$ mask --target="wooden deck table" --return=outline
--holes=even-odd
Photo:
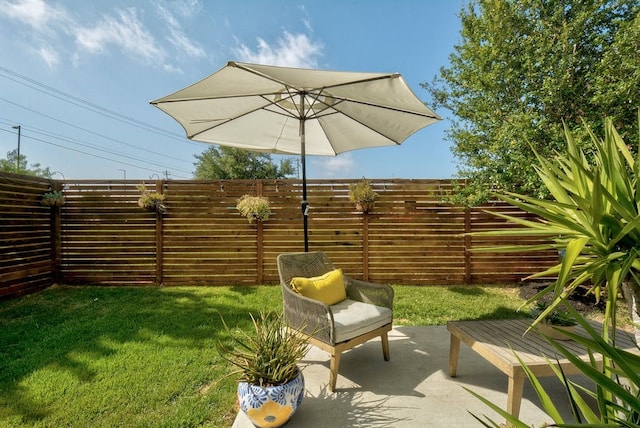
[[[451,334],[449,365],[449,373],[451,377],[456,377],[460,344],[461,340],[482,357],[508,376],[507,405],[507,412],[518,418],[526,375],[522,366],[514,354],[514,350],[536,376],[541,377],[554,375],[544,355],[552,359],[559,354],[557,350],[543,338],[533,330],[524,334],[531,323],[532,319],[515,319],[511,320],[492,320],[452,321],[447,323],[447,328]],[[619,330],[616,334],[617,345],[622,348],[634,352],[639,352],[631,336],[625,332]],[[573,341],[562,341],[563,345],[584,360],[589,361],[588,354],[584,347]],[[563,357],[559,362],[566,374],[580,374],[575,366]],[[590,322],[597,331],[601,331],[602,325],[596,322]],[[581,326],[577,326],[576,333],[587,335]]]

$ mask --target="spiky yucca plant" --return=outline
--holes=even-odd
[[[640,160],[634,156],[615,129],[611,120],[605,120],[604,140],[589,132],[596,152],[591,160],[565,127],[568,152],[551,161],[538,156],[539,165],[537,171],[554,200],[542,200],[519,194],[496,195],[501,199],[538,216],[541,221],[530,221],[498,213],[492,214],[523,226],[515,229],[483,233],[496,236],[529,236],[536,235],[549,238],[549,243],[537,246],[516,246],[502,247],[503,252],[551,248],[565,251],[560,263],[531,277],[557,276],[557,280],[528,301],[535,301],[545,294],[553,292],[555,297],[552,303],[534,322],[539,322],[565,300],[578,286],[589,282],[596,296],[604,295],[606,300],[605,321],[601,332],[596,332],[585,319],[568,306],[577,320],[589,334],[589,338],[568,334],[573,340],[582,344],[592,355],[597,353],[603,356],[602,368],[593,360],[586,362],[576,358],[572,351],[554,340],[548,339],[564,357],[570,360],[585,375],[594,381],[596,391],[590,391],[572,382],[549,360],[550,366],[567,392],[574,422],[567,423],[534,375],[522,364],[546,411],[558,426],[573,427],[584,426],[597,427],[640,427],[640,356],[615,347],[616,305],[620,288],[623,283],[638,291],[640,275]],[[528,426],[476,393],[471,392],[506,418],[511,425],[524,428]],[[596,400],[597,408],[595,412],[580,394],[585,393]],[[485,422],[477,418],[485,427],[499,427],[494,421]],[[615,332],[610,338],[609,331]]]
[[[603,334],[606,340],[609,327],[616,327],[616,303],[623,281],[630,281],[637,289],[640,269],[640,164],[617,132],[612,122],[609,118],[605,122],[604,139],[600,139],[589,131],[595,151],[591,159],[574,139],[565,125],[567,152],[549,161],[537,155],[538,163],[537,172],[552,196],[553,200],[543,200],[525,195],[510,193],[495,196],[507,202],[539,217],[541,221],[532,221],[494,212],[492,214],[523,226],[514,229],[477,233],[498,236],[540,236],[549,238],[548,243],[534,246],[511,246],[498,248],[492,247],[491,251],[514,251],[551,249],[564,250],[564,256],[558,264],[531,277],[557,277],[556,281],[531,298],[530,303],[553,291],[555,298],[552,303],[536,322],[542,319],[579,286],[589,282],[597,298],[604,294],[606,304]]]
[[[299,369],[298,364],[308,350],[309,345],[304,337],[294,329],[288,328],[283,315],[275,312],[260,312],[258,317],[251,316],[254,328],[252,332],[248,333],[238,329],[230,330],[224,322],[225,327],[231,335],[233,344],[231,346],[220,343],[219,348],[222,357],[238,368],[234,373],[240,375],[241,379],[251,384],[261,386],[274,386],[284,384],[297,376]]]

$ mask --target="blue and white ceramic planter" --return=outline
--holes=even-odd
[[[277,386],[262,387],[243,382],[239,382],[237,391],[240,407],[254,425],[261,428],[273,428],[280,427],[288,421],[300,405],[304,395],[304,380],[301,370],[297,377],[285,384]]]

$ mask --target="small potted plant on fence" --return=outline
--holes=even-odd
[[[57,190],[57,191],[48,192],[44,194],[40,204],[50,206],[62,206],[65,202],[64,195],[62,191]]]
[[[364,179],[356,183],[349,184],[349,200],[354,203],[357,210],[363,213],[367,213],[373,206],[379,195],[373,190],[369,181]]]
[[[267,221],[271,213],[271,209],[269,201],[266,197],[246,195],[243,195],[237,202],[236,208],[241,214],[247,218],[250,223],[254,221]]]
[[[159,192],[149,190],[144,183],[136,187],[140,190],[141,194],[138,200],[138,205],[142,208],[146,209],[150,211],[155,211],[161,213],[165,213],[167,209],[165,202],[165,195]]]
[[[226,345],[219,341],[219,350],[222,357],[238,368],[231,374],[237,374],[241,377],[237,389],[238,401],[241,409],[256,427],[280,427],[288,421],[300,405],[304,395],[304,380],[301,369],[298,365],[299,360],[303,358],[309,348],[306,340],[296,330],[287,328],[284,316],[276,312],[261,312],[256,319],[252,314],[253,331],[248,333],[238,329],[230,330],[223,319],[223,324],[231,337],[232,345]]]
[[[543,315],[544,316],[538,326],[541,332],[547,336],[557,340],[570,340],[561,330],[572,332],[577,324],[576,318],[568,311],[560,307],[556,307],[546,314],[544,314],[549,308],[548,304],[541,300],[537,300],[531,311],[531,316],[536,319]]]

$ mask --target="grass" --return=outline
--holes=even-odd
[[[225,377],[232,369],[216,352],[216,342],[226,338],[220,318],[221,313],[228,325],[250,329],[249,312],[256,313],[265,307],[281,308],[280,287],[199,287],[165,288],[109,287],[57,287],[0,304],[0,427],[103,427],[122,426],[145,427],[230,427],[234,421],[235,378]],[[522,301],[512,287],[422,287],[397,286],[396,290],[395,323],[407,325],[438,325],[452,319],[509,318],[524,315],[515,311]]]

